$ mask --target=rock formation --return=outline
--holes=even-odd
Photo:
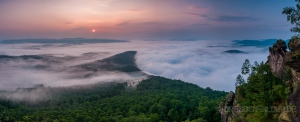
[[[279,116],[278,117],[278,121],[283,122],[283,121],[300,122],[300,84],[300,70],[300,39],[294,38],[289,41],[288,46],[288,47],[290,51],[287,51],[287,46],[284,40],[278,40],[273,46],[269,48],[269,54],[268,59],[266,63],[267,64],[271,67],[273,73],[276,77],[280,79],[289,86],[290,92],[290,94],[287,100],[286,100],[288,105],[295,106],[296,108],[296,112],[281,112]],[[236,88],[236,92],[235,94],[231,92],[229,93],[223,103],[220,104],[220,111],[222,119],[223,122],[244,121],[246,121],[239,118],[240,114],[239,112],[231,110],[232,111],[224,111],[224,108],[229,107],[234,107],[232,108],[238,107],[238,104],[236,104],[238,95],[238,87]],[[291,75],[290,77],[286,77],[286,73]],[[232,119],[234,118],[235,120]]]
[[[275,75],[279,77],[280,78],[282,78],[286,69],[284,65],[285,62],[284,59],[285,56],[287,51],[286,52],[287,47],[285,42],[282,40],[278,40],[273,46],[269,48],[269,54],[268,59],[266,63],[269,64]]]
[[[223,122],[232,121],[232,115],[230,115],[234,112],[231,111],[231,107],[233,106],[235,96],[235,92],[234,94],[231,90],[228,95],[227,94],[226,99],[218,106],[220,107],[221,119]]]
[[[292,76],[290,84],[291,88],[293,92],[292,93],[289,97],[288,99],[288,103],[294,105],[296,108],[296,113],[295,113],[292,115],[290,115],[292,121],[297,122],[299,122],[300,120],[300,85],[298,85],[300,82],[300,39],[292,39],[288,44],[290,51],[287,56],[285,64],[290,67],[291,67],[291,72]]]

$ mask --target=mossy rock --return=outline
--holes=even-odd
[[[288,44],[288,48],[292,51],[290,52],[295,52],[296,50],[300,50],[300,39],[296,38],[294,38],[290,40]]]
[[[298,38],[293,38],[289,41],[288,46],[291,52],[291,55],[292,59],[300,59],[300,39]]]
[[[287,63],[288,62],[292,61],[292,53],[291,52],[287,52],[284,57],[284,59]]]
[[[294,50],[296,51],[292,52],[292,58],[295,59],[300,59],[300,47],[299,50]]]
[[[279,115],[278,119],[281,120],[288,122],[291,122],[291,120],[289,116],[289,113],[285,111],[284,111]]]

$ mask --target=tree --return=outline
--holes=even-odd
[[[296,35],[299,36],[300,30],[300,0],[294,0],[297,2],[296,7],[285,7],[282,12],[282,14],[288,15],[287,16],[287,21],[289,21],[292,23],[290,24],[295,24],[295,27],[293,27],[289,30],[291,30],[291,32],[295,32],[299,34]]]
[[[241,67],[242,71],[241,73],[244,75],[248,74],[250,71],[250,67],[251,65],[249,60],[247,58],[243,64],[242,69]]]
[[[251,67],[251,74],[249,75],[256,73],[256,70],[259,65],[259,64],[256,60],[253,65]]]
[[[276,77],[272,72],[271,67],[263,62],[259,63],[255,62],[254,65],[251,65],[252,69],[250,70],[252,70],[247,79],[247,81],[245,84],[242,75],[238,75],[236,79],[237,80],[236,85],[236,86],[240,86],[237,92],[239,97],[237,97],[238,104],[242,106],[254,106],[258,107],[261,106],[266,107],[261,111],[254,111],[249,113],[245,112],[241,114],[243,115],[244,113],[245,120],[252,121],[259,121],[272,120],[273,122],[273,117],[279,115],[263,110],[266,110],[272,106],[278,106],[278,103],[284,103],[284,101],[286,101],[288,95],[287,91],[289,87],[281,80]]]
[[[242,85],[245,84],[245,81],[243,77],[239,74],[236,79],[236,80],[235,86],[237,87]]]

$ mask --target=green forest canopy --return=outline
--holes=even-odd
[[[218,110],[218,104],[220,103],[227,93],[223,91],[215,91],[209,88],[204,89],[196,85],[178,80],[173,80],[161,77],[151,76],[149,79],[141,81],[135,88],[129,87],[127,83],[110,83],[107,85],[94,86],[93,90],[77,90],[69,91],[67,90],[51,100],[41,101],[35,104],[29,103],[24,101],[14,102],[2,99],[0,102],[0,117],[1,121],[55,121],[73,121],[77,122],[90,121],[122,121],[135,122],[151,121],[155,122],[160,121],[190,121],[213,122],[220,121],[220,116]]]

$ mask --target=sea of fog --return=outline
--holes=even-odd
[[[241,71],[241,67],[245,59],[249,59],[252,63],[255,61],[261,62],[267,60],[268,52],[265,47],[243,46],[233,45],[233,42],[229,41],[208,41],[204,40],[194,41],[147,41],[133,40],[129,42],[115,43],[80,44],[0,44],[0,55],[11,55],[15,56],[26,55],[50,55],[58,57],[67,57],[65,56],[82,57],[75,59],[69,59],[65,65],[75,65],[90,62],[108,57],[125,51],[129,51],[133,50],[138,52],[136,56],[136,61],[139,68],[148,74],[162,76],[173,79],[177,79],[196,84],[202,87],[210,87],[216,90],[222,90],[227,91],[234,90],[235,86],[234,86],[236,77]],[[21,64],[13,64],[13,63],[8,66],[0,66],[0,90],[11,89],[21,87],[30,87],[30,85],[39,84],[43,84],[46,86],[68,86],[94,83],[102,81],[111,81],[117,79],[135,80],[138,78],[134,78],[125,74],[114,74],[100,75],[94,78],[82,79],[64,79],[60,77],[66,74],[36,70],[12,67],[14,65],[23,65]],[[94,52],[99,53],[99,55],[90,57],[81,55],[90,52]],[[224,53],[229,50],[238,50],[245,53]]]

